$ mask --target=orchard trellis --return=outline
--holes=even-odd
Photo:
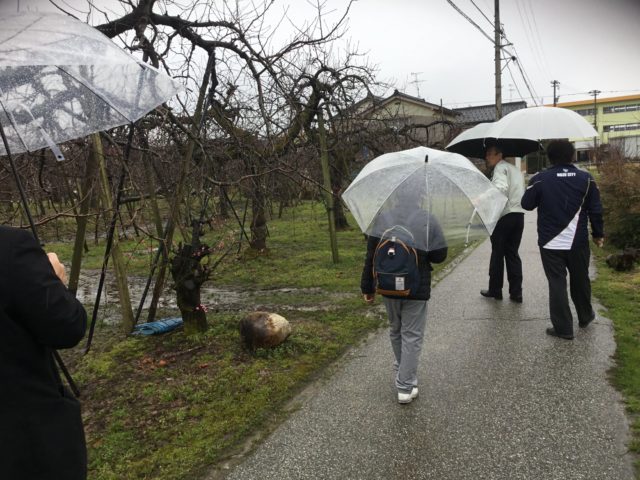
[[[358,117],[352,108],[357,101],[385,87],[376,81],[375,71],[359,53],[345,48],[347,6],[340,16],[326,15],[320,2],[312,19],[302,24],[289,19],[286,12],[275,12],[274,2],[253,3],[249,2],[181,2],[148,0],[120,1],[120,12],[99,10],[95,2],[87,2],[86,19],[104,34],[185,85],[186,91],[179,98],[141,120],[136,127],[118,225],[119,236],[136,235],[141,244],[161,246],[150,267],[149,293],[152,302],[146,318],[153,319],[169,265],[174,269],[173,282],[178,285],[180,276],[207,280],[200,261],[209,261],[209,270],[230,251],[239,252],[241,243],[258,252],[267,250],[268,219],[276,201],[280,213],[310,189],[318,199],[329,188],[334,200],[335,227],[344,228],[348,225],[338,196],[348,181],[363,145],[375,154],[413,144],[412,127],[399,130]],[[36,157],[17,159],[31,202],[38,207],[38,223],[45,225],[50,236],[62,218],[75,217],[82,234],[77,237],[71,279],[76,282],[83,251],[92,246],[84,237],[84,229],[97,240],[104,232],[103,214],[109,216],[108,199],[97,187],[113,195],[127,131],[118,128],[93,139],[78,140],[62,146],[69,161],[57,166],[46,151]],[[5,222],[21,223],[13,187],[1,180],[7,172],[0,170],[0,214]],[[198,239],[204,228],[221,228],[216,218],[228,218],[236,231],[230,238],[228,232],[218,231],[223,247],[201,247]],[[320,161],[321,152],[317,118],[323,112],[330,183],[324,183]],[[206,327],[192,300],[182,304],[184,319],[195,318],[193,331]],[[291,37],[278,41],[271,25],[282,26],[293,25]],[[142,305],[128,307],[125,302],[123,317],[140,318]],[[101,147],[105,158],[103,176],[93,158]],[[198,253],[188,262],[177,261],[189,248]],[[178,248],[173,241],[176,228],[184,239]],[[111,256],[117,270],[124,260]],[[127,332],[134,323],[125,321]],[[65,231],[54,232],[64,238]]]

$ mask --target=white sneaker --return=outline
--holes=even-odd
[[[398,403],[402,404],[406,404],[411,403],[414,399],[418,397],[418,387],[413,387],[412,391],[410,393],[398,392]]]

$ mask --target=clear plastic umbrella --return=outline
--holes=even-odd
[[[8,156],[34,236],[38,237],[25,194],[19,179],[11,154],[50,147],[58,159],[63,159],[58,143],[124,124],[131,124],[156,107],[174,96],[181,88],[178,83],[165,74],[131,56],[94,28],[72,17],[51,13],[23,12],[0,16],[0,132],[2,139],[0,154]]]
[[[8,157],[34,237],[39,241],[35,225],[30,213],[26,196],[15,167],[12,154],[50,147],[58,159],[63,159],[58,143],[134,122],[175,95],[181,88],[179,84],[165,74],[131,56],[94,28],[72,17],[49,13],[23,12],[0,16],[0,133],[2,137],[0,154]],[[113,238],[125,171],[124,166],[120,176],[115,209],[109,229],[98,293],[94,306],[93,327],[111,244]],[[78,391],[57,352],[56,358],[76,395]],[[128,142],[134,135],[131,127]],[[129,143],[125,155],[125,162],[130,148]]]
[[[483,237],[493,232],[507,199],[469,160],[458,154],[422,147],[381,155],[366,165],[342,195],[344,200],[362,231],[371,236],[382,237],[387,229],[397,226],[409,232],[407,242],[416,248],[427,251],[468,243],[470,239]]]
[[[96,29],[72,17],[49,13],[24,12],[0,16],[0,124],[5,132],[10,152],[17,153],[50,147],[57,156],[61,155],[55,144],[117,126],[134,122],[173,96],[180,90],[180,86],[167,75],[129,55]],[[0,142],[0,155],[7,154],[5,145]]]

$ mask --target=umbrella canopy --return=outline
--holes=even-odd
[[[582,116],[575,112],[564,108],[540,106],[513,111],[495,123],[492,128],[492,133],[498,138],[527,138],[539,140],[565,138],[591,138],[598,135],[595,129]]]
[[[480,158],[484,156],[485,145],[490,141],[494,142],[502,148],[505,156],[522,156],[539,149],[539,141],[547,139],[566,138],[590,138],[598,135],[592,126],[581,116],[575,112],[564,108],[540,106],[517,110],[492,123],[480,124],[458,135],[446,148],[449,151]]]
[[[124,124],[132,123],[175,95],[180,89],[179,85],[167,75],[131,56],[94,28],[71,17],[49,13],[24,12],[1,16],[0,21],[0,123],[6,134],[10,151],[16,153],[35,150]],[[0,155],[8,154],[4,144],[0,144]]]
[[[457,136],[446,146],[446,150],[469,157],[480,158],[484,158],[484,153],[488,144],[498,144],[500,147],[505,157],[521,156],[536,151],[540,148],[539,142],[535,139],[531,138],[501,138],[497,139],[492,131],[494,123],[480,123],[464,131]]]
[[[384,154],[369,162],[361,171],[342,195],[344,200],[362,231],[369,235],[381,237],[386,230],[395,226],[403,227],[411,234],[405,240],[414,247],[427,251],[468,242],[469,239],[490,234],[499,218],[507,199],[469,160],[460,155],[424,147],[417,147],[412,149]]]

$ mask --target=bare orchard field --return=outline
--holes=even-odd
[[[82,392],[83,413],[88,441],[91,479],[196,479],[222,467],[226,462],[280,422],[295,405],[290,402],[307,385],[320,377],[350,348],[384,325],[384,312],[382,306],[365,306],[358,291],[366,243],[357,227],[338,232],[340,263],[332,264],[326,217],[322,204],[306,203],[298,207],[286,210],[282,218],[269,221],[269,249],[258,256],[245,250],[225,258],[203,290],[209,328],[205,333],[188,337],[181,331],[153,337],[126,336],[119,330],[117,301],[110,297],[101,308],[93,346],[88,355],[82,356],[83,345],[63,353]],[[287,341],[277,348],[249,353],[241,345],[237,324],[243,315],[251,310],[266,310],[282,314],[292,324],[293,332]],[[97,265],[89,260],[90,269],[83,270],[84,300],[90,312]],[[160,307],[160,318],[178,316],[169,288]],[[144,276],[131,274],[132,298],[137,301]],[[465,251],[453,251],[449,259],[461,258]],[[447,270],[437,265],[436,275],[445,275]]]

